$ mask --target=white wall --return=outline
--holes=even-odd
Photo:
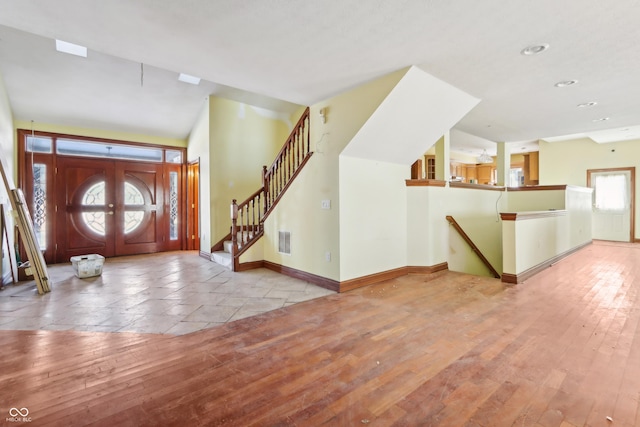
[[[568,212],[568,218],[570,230],[569,241],[570,247],[576,247],[592,241],[592,189],[574,186],[568,186],[566,191],[565,200],[565,205]]]
[[[8,177],[13,185],[16,180],[14,173],[15,156],[14,131],[12,112],[10,104],[2,76],[0,74],[0,156]],[[5,282],[11,282],[11,277],[9,259],[6,244],[3,239],[2,280]],[[8,195],[4,185],[0,185],[0,202],[5,206],[5,210],[10,210],[10,205]],[[14,246],[14,232],[8,232],[10,246]],[[6,224],[8,230],[13,230],[13,223]],[[10,217],[10,215],[5,215],[5,217]]]
[[[522,211],[517,220],[513,221],[503,221],[504,272],[511,274],[520,274],[547,261],[590,242],[592,233],[591,228],[592,215],[591,210],[591,189],[574,186],[567,186],[567,190],[562,192],[565,200],[562,204],[566,207],[558,212],[558,216],[538,216],[536,212],[530,210]],[[549,196],[550,200],[557,200],[556,190],[550,191],[541,190],[539,191],[510,192],[508,196],[527,194],[540,200],[545,196]],[[548,210],[536,211],[545,215]],[[511,199],[508,205],[513,206]]]
[[[518,275],[530,269],[571,249],[570,240],[569,215],[565,215],[510,221],[503,221],[503,245],[505,253],[504,266],[504,273]]]
[[[199,187],[200,228],[200,251],[209,252],[212,245],[211,237],[210,206],[210,165],[209,142],[209,104],[207,101],[203,106],[202,110],[188,137],[187,156],[188,161],[192,161],[199,160],[200,174],[199,181],[200,189]]]
[[[343,281],[407,266],[407,204],[405,180],[410,178],[410,168],[406,166],[372,160],[360,159],[340,155],[340,277]]]
[[[455,87],[430,75],[418,67],[412,66],[392,90],[341,153],[348,156],[408,165],[409,166],[431,145],[447,132],[474,107],[479,103],[479,99],[475,98]],[[391,144],[390,141],[399,141]]]

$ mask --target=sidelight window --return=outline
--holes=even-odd
[[[47,246],[46,231],[46,204],[47,200],[46,193],[46,164],[34,164],[33,167],[33,221],[34,231],[41,250],[45,250]]]
[[[170,172],[170,192],[169,190],[170,198],[170,203],[169,207],[170,217],[170,240],[178,240],[178,172]]]

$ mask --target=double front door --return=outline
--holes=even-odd
[[[163,179],[163,164],[157,164],[94,159],[58,157],[56,204],[56,262],[68,262],[70,257],[84,254],[97,253],[106,257],[163,251],[171,247],[170,225],[168,221],[171,196],[168,191],[171,184]]]

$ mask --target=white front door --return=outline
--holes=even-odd
[[[588,171],[590,186],[594,189],[593,196],[593,216],[592,220],[593,232],[593,239],[630,242],[631,240],[631,205],[632,201],[631,192],[631,178],[632,174],[630,170],[602,170],[600,171]]]

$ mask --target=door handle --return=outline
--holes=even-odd
[[[113,208],[115,206],[112,204],[108,204],[109,209],[110,208]]]
[[[107,212],[108,215],[112,215],[115,213],[112,211]]]

